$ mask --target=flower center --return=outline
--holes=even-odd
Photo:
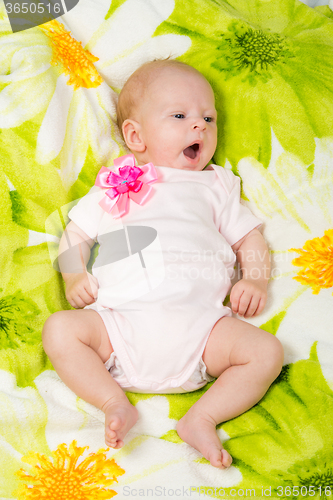
[[[333,229],[324,231],[324,236],[320,238],[319,237],[306,241],[302,249],[291,249],[288,251],[294,251],[300,254],[300,256],[292,260],[292,264],[299,266],[302,268],[294,278],[296,280],[305,285],[310,285],[314,294],[318,294],[321,289],[325,288],[329,288],[333,286]]]
[[[269,65],[273,65],[281,58],[283,47],[283,43],[279,35],[275,34],[273,35],[265,33],[261,30],[254,30],[250,28],[244,33],[236,36],[236,42],[234,48],[234,54],[239,66],[247,67],[250,66],[251,71],[254,71],[259,65],[261,69],[267,69]]]
[[[300,478],[300,484],[307,486],[313,486],[313,490],[318,491],[324,495],[328,492],[327,496],[330,496],[333,489],[333,469],[329,468],[322,474],[317,472],[308,477],[304,479]]]
[[[69,31],[65,30],[63,26],[57,20],[53,20],[40,26],[43,32],[50,38],[53,51],[53,57],[50,63],[55,66],[61,66],[64,73],[70,76],[67,85],[74,85],[75,90],[81,87],[90,88],[99,86],[103,81],[93,64],[98,58],[91,54],[87,49],[83,49],[82,44],[73,38]]]
[[[90,453],[81,463],[77,463],[87,447],[77,447],[74,440],[70,445],[60,444],[51,457],[32,452],[21,459],[32,466],[28,472],[23,469],[17,472],[18,477],[27,484],[21,485],[21,489],[16,493],[19,500],[24,500],[40,498],[46,498],[50,500],[100,500],[114,496],[116,492],[105,488],[117,481],[116,476],[122,475],[125,471],[118,466],[113,459],[106,459],[106,450],[100,450],[96,453]]]
[[[287,57],[292,57],[292,53],[289,47],[289,42],[278,34],[255,29],[242,22],[234,21],[229,25],[227,34],[221,32],[217,48],[218,56],[211,66],[230,74],[228,76],[235,76],[239,74],[248,79],[251,84],[256,83],[256,78],[266,81],[272,77],[271,70],[279,64],[284,63]]]
[[[81,490],[80,480],[74,472],[73,474],[68,471],[61,470],[57,470],[53,469],[53,474],[47,477],[47,492],[49,500],[57,499],[62,500],[67,500],[70,498],[81,499],[85,498],[82,494],[82,488]]]

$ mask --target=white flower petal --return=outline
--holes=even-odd
[[[100,448],[105,448],[104,435],[104,415],[101,411],[78,398],[60,379],[54,371],[49,370],[44,372],[35,379],[36,386],[47,407],[49,416],[45,432],[46,439],[51,450],[56,449],[59,444],[64,442],[68,444],[76,440],[79,446],[89,446],[91,451],[96,451]]]
[[[0,369],[0,405],[1,431],[2,439],[9,443],[10,449],[17,450],[17,452],[23,454],[30,450],[32,445],[31,443],[35,443],[36,431],[38,428],[38,424],[42,425],[45,418],[46,420],[46,410],[42,401],[37,391],[31,387],[21,388],[17,386],[15,375]],[[13,450],[10,455],[15,455]]]
[[[52,56],[52,51],[50,47],[40,45],[38,46],[21,48],[23,49],[15,52],[11,60],[11,66],[8,75],[0,76],[0,82],[5,83],[16,82],[37,76],[46,71],[50,68],[50,60]]]
[[[95,91],[88,89],[84,89],[87,105],[87,121],[89,124],[88,130],[89,132],[90,144],[96,157],[103,165],[108,166],[109,162],[113,162],[113,159],[119,155],[120,150],[119,145],[113,140],[117,138],[121,144],[122,140],[118,129],[116,126],[116,103],[117,99],[116,95],[104,81]]]
[[[306,231],[311,232],[308,226],[304,221],[300,211],[300,207],[294,205],[291,199],[293,195],[288,191],[284,185],[279,183],[279,179],[270,172],[270,169],[266,169],[258,162],[252,158],[241,159],[238,165],[238,169],[243,181],[243,187],[245,195],[251,202],[250,206],[255,216],[259,211],[268,221],[274,218],[278,218],[284,222],[295,220]]]
[[[44,42],[46,41],[46,37],[40,29],[36,28],[31,29],[13,34],[10,36],[5,36],[0,39],[0,48],[2,57],[1,62],[5,59],[10,60],[15,52],[30,46],[33,47],[37,45],[48,45]]]
[[[230,437],[222,427],[218,429],[217,430],[217,434],[222,444],[229,440],[230,438]]]
[[[283,221],[280,217],[276,217],[272,220],[264,223],[263,233],[262,233],[270,249],[278,249],[277,252],[283,252],[286,256],[289,252],[287,251],[292,248],[300,248],[304,245],[305,241],[311,237],[311,234],[303,229],[296,221]],[[299,255],[297,254],[292,256],[295,257]]]
[[[317,353],[320,364],[325,378],[332,391],[333,389],[333,362],[332,364],[333,354],[332,342],[330,338],[329,340],[325,341],[320,341],[317,346]]]
[[[61,170],[60,175],[64,186],[67,190],[76,181],[84,163],[89,145],[87,138],[90,135],[89,130],[90,125],[87,118],[87,104],[85,99],[82,99],[83,92],[80,93],[80,88],[77,94],[74,91],[70,105],[68,115],[67,132],[65,136],[63,146],[60,155]]]
[[[52,76],[48,70],[37,77],[23,81],[12,83],[3,89],[0,93],[0,127],[5,128],[10,128],[19,126],[24,122],[30,119],[47,107],[49,101],[54,91],[54,81]],[[22,107],[22,102],[26,103]]]
[[[267,293],[268,293],[266,305],[263,312],[259,315],[252,318],[244,318],[237,316],[237,318],[245,321],[255,326],[259,327],[267,322],[275,316],[284,311],[288,311],[289,308],[294,301],[300,300],[301,295],[309,288],[299,284],[296,280],[294,280],[290,277],[282,277],[275,280],[270,280],[269,283]]]
[[[44,243],[48,241],[52,242],[59,243],[59,238],[50,234],[40,232],[32,231],[34,230],[29,230],[29,238],[27,246],[33,246],[38,245]]]
[[[60,18],[66,28],[70,30],[78,41],[82,41],[83,47],[88,42],[95,32],[104,21],[110,6],[110,2],[106,2],[103,0],[80,0],[78,4],[71,10],[62,16]]]
[[[325,229],[333,226],[333,145],[331,139],[316,140],[317,145],[315,157],[315,166],[312,173],[307,170],[305,165],[291,155],[283,152],[274,158],[267,170],[258,162],[251,158],[241,160],[238,165],[240,174],[243,180],[244,193],[250,201],[245,203],[255,214],[264,221],[265,236],[272,247],[282,250],[303,246],[307,239],[323,235]]]
[[[0,445],[1,453],[5,453],[9,455],[13,458],[18,461],[21,461],[21,459],[23,456],[23,454],[18,452],[13,446],[11,446],[0,434]]]
[[[315,158],[314,162],[315,166],[311,182],[311,184],[314,188],[315,201],[321,209],[323,217],[331,228],[333,225],[333,150],[333,142],[331,138],[324,138],[322,139],[316,139],[316,143]]]
[[[203,464],[197,461],[203,456],[186,443],[180,444],[150,437],[146,439],[128,455],[124,446],[114,457],[118,465],[122,467],[127,473],[119,477],[116,491],[123,496],[132,490],[132,494],[141,488],[154,490],[157,496],[173,498],[177,497],[176,489],[180,490],[179,498],[183,498],[190,494],[190,486],[199,488],[205,484],[215,487],[232,486],[239,483],[242,478],[241,472],[233,467],[223,471],[213,467],[209,464]],[[189,490],[183,497],[183,488]],[[195,498],[195,493],[193,489],[191,497]]]
[[[110,18],[104,22],[100,29],[96,32],[86,47],[95,55],[104,61],[108,60],[113,61],[117,58],[123,57],[134,50],[139,45],[150,39],[159,24],[160,24],[170,16],[174,8],[174,0],[151,0],[147,2],[146,0],[127,0],[124,4],[120,6]]]
[[[96,63],[96,65],[106,81],[115,88],[121,88],[130,75],[139,67],[144,63],[157,58],[164,58],[168,57],[175,58],[180,56],[186,52],[191,46],[191,40],[188,36],[174,35],[163,35],[148,39],[145,43],[134,49],[124,57],[113,60],[106,61],[100,64]]]
[[[66,133],[68,111],[70,106],[74,91],[72,86],[68,86],[67,83],[68,78],[63,75],[60,75],[56,83],[56,87],[48,107],[38,134],[36,152],[36,159],[39,164],[47,164],[57,156],[61,150],[63,145]]]
[[[299,268],[294,266],[291,261],[296,257],[298,257],[298,253],[291,251],[287,251],[273,250],[270,252],[271,268],[271,279],[274,280],[279,279],[283,277],[289,277],[291,278],[296,275]],[[302,245],[304,242],[302,240]]]
[[[5,176],[6,178],[7,183],[10,190],[11,191],[15,191],[16,189],[15,187],[12,183],[7,176]]]
[[[154,397],[140,401],[135,405],[139,413],[139,417],[137,422],[131,429],[130,433],[139,434],[144,434],[155,437],[160,437],[167,433],[170,430],[175,429],[176,425],[176,420],[171,419],[168,417],[169,413],[169,402],[165,396],[155,396]]]
[[[308,359],[314,342],[323,343],[324,347],[327,352],[327,356],[323,356],[323,352],[321,348],[320,350],[323,362],[322,369],[325,377],[331,378],[331,366],[333,357],[332,334],[333,315],[332,300],[332,290],[323,290],[317,295],[313,294],[310,288],[302,294],[302,297],[292,303],[289,308],[287,314],[281,323],[277,333],[277,336],[284,346],[285,356],[285,363],[291,363],[301,359]]]

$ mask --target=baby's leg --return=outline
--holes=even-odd
[[[137,419],[137,409],[131,405],[123,391],[108,372],[104,365],[113,351],[104,323],[98,313],[92,310],[71,310],[57,312],[50,316],[45,323],[43,330],[43,346],[59,376],[71,390],[84,400],[102,410],[105,414],[105,443],[112,448],[119,448],[123,446],[123,439],[128,431],[135,423]]]
[[[203,356],[209,374],[218,378],[214,383],[190,409],[178,423],[177,430],[180,437],[186,442],[202,453],[214,466],[222,468],[227,467],[231,464],[232,460],[229,454],[222,446],[216,432],[216,425],[231,419],[245,412],[258,402],[264,395],[281,370],[283,361],[283,349],[278,339],[269,333],[240,320],[229,317],[223,317],[215,325],[208,340]]]

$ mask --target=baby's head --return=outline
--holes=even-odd
[[[203,75],[192,67],[174,60],[158,60],[144,64],[132,74],[125,84],[119,96],[117,111],[118,124],[128,148],[135,156],[139,166],[151,161],[156,166],[164,166],[181,169],[196,170],[202,170],[210,161],[215,151],[217,142],[217,134],[215,100],[213,91],[210,85]]]

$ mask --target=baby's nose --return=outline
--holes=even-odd
[[[197,129],[197,128],[202,130],[206,128],[206,121],[202,118],[198,118],[193,122],[192,127],[192,129]]]

